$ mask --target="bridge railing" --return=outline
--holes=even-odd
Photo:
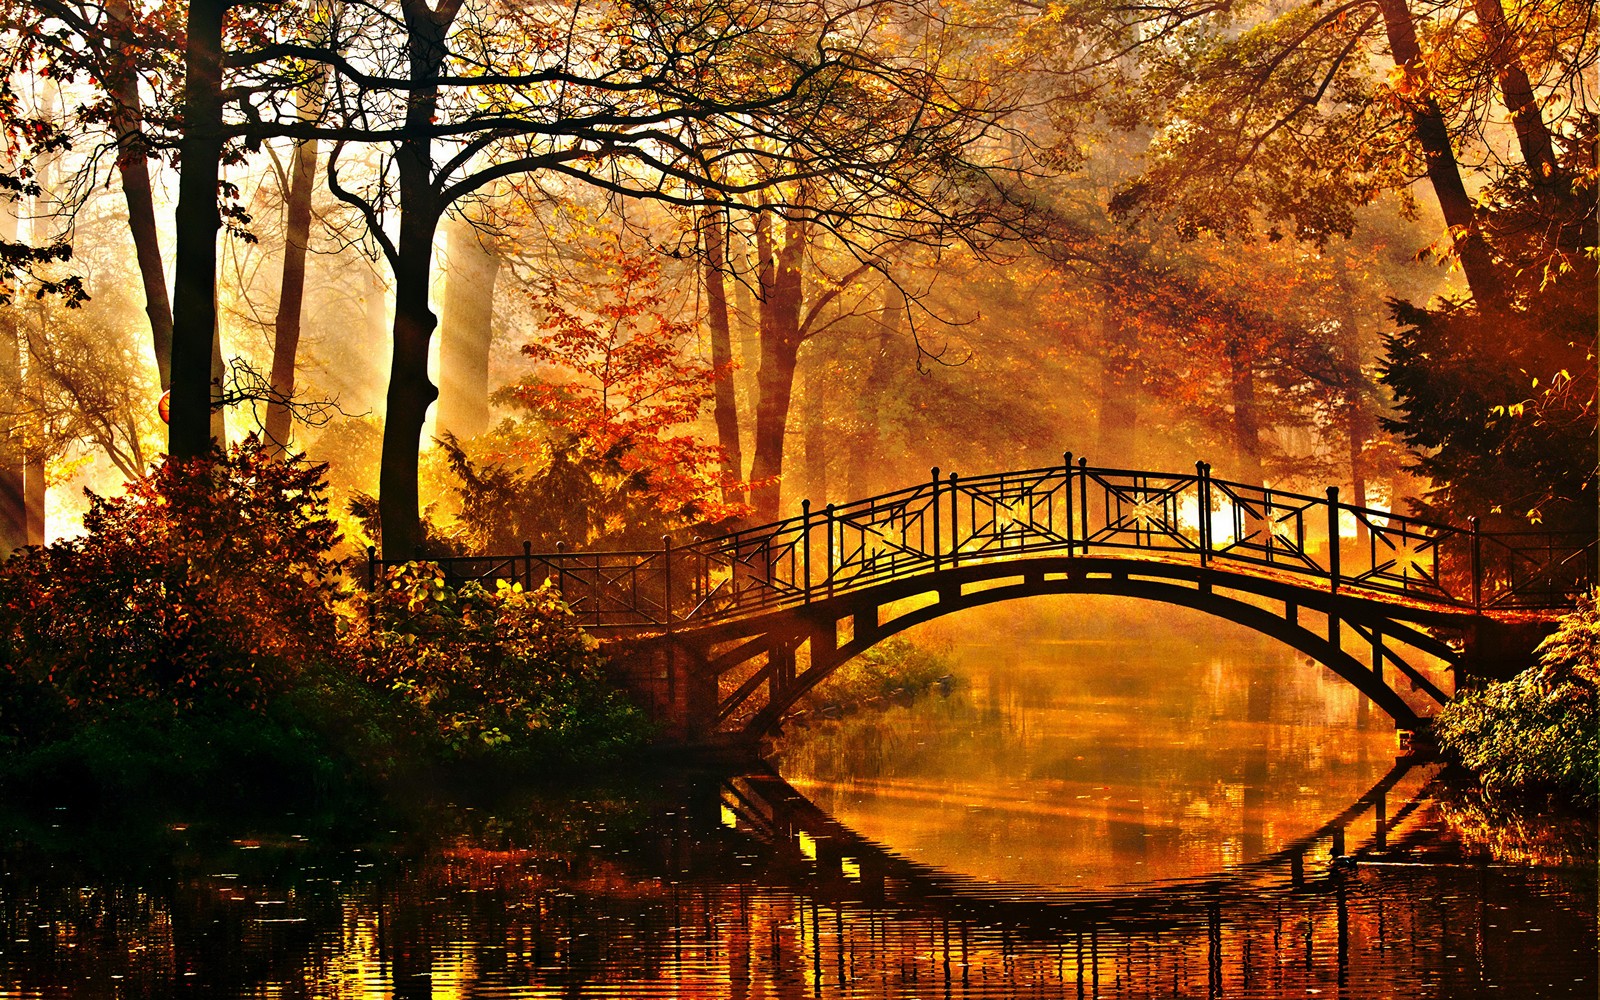
[[[1203,462],[1191,474],[1091,467],[1068,455],[1062,465],[966,478],[933,470],[929,481],[901,490],[819,510],[804,501],[801,515],[713,538],[652,550],[534,553],[526,544],[521,555],[440,559],[447,574],[457,580],[501,578],[533,586],[550,579],[584,625],[599,628],[668,628],[816,601],[893,579],[1023,555],[1128,555],[1287,575],[1319,587],[1381,594],[1426,604],[1480,610],[1568,607],[1594,585],[1596,544],[1594,537],[1546,531],[1490,533],[1340,502],[1336,487],[1314,496],[1213,478]],[[373,557],[368,572],[374,576],[383,564]]]

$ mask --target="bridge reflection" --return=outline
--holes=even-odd
[[[434,827],[359,848],[242,840],[222,856],[199,851],[175,872],[140,870],[116,876],[71,868],[62,857],[7,856],[0,877],[0,995],[161,996],[599,997],[818,1000],[822,998],[1181,997],[1328,995],[1419,997],[1593,995],[1594,871],[1543,872],[1474,865],[1434,824],[1427,801],[1435,766],[1407,759],[1324,825],[1260,860],[1205,878],[1084,893],[980,884],[906,859],[854,835],[772,773],[691,775],[591,792],[586,800],[518,796],[486,809],[428,809]]]

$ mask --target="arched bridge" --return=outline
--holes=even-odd
[[[550,579],[584,625],[600,634],[623,681],[677,740],[690,743],[743,742],[771,734],[802,695],[847,660],[903,629],[964,608],[1041,594],[1099,594],[1155,600],[1197,609],[1273,636],[1341,675],[1404,729],[1418,728],[1449,695],[1455,671],[1527,655],[1553,612],[1570,606],[1594,584],[1596,538],[1548,531],[1490,533],[1342,503],[1335,487],[1316,497],[1214,478],[1204,462],[1184,474],[1096,468],[1068,454],[1059,466],[966,478],[938,473],[916,486],[842,505],[813,509],[779,522],[649,551],[532,553],[441,560],[446,573],[457,580],[503,578],[534,585]]]

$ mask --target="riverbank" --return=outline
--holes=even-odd
[[[1597,704],[1597,688],[1600,684],[1600,613],[1592,595],[1559,622],[1558,629],[1539,646],[1529,667],[1511,679],[1462,693],[1439,712],[1432,731],[1442,751],[1473,773],[1492,799],[1536,809],[1553,802],[1567,810],[1591,814],[1600,803],[1600,708]]]

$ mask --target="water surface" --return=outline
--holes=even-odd
[[[654,772],[581,789],[511,789],[475,803],[426,798],[352,838],[288,816],[273,834],[234,830],[215,820],[181,825],[139,845],[67,826],[51,841],[15,839],[0,857],[0,997],[954,997],[1595,997],[1595,872],[1587,837],[1510,842],[1442,794],[1436,764],[1395,760],[1394,735],[1334,679],[1267,645],[1230,633],[1174,634],[1167,621],[1149,622],[1122,640],[1045,633],[1037,643],[1021,617],[975,620],[953,653],[968,685],[877,716],[857,714],[789,742],[775,772]]]

